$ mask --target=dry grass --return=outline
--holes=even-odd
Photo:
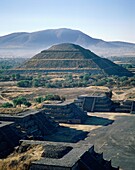
[[[1,159],[0,162],[0,170],[28,170],[31,162],[37,160],[39,160],[40,159],[43,152],[43,147],[39,145],[32,145],[30,146],[29,146],[27,150],[25,152],[21,153],[19,153],[15,152],[5,159]]]
[[[11,100],[16,97],[21,96],[27,97],[30,101],[34,100],[32,99],[39,96],[43,96],[49,93],[53,93],[61,96],[65,96],[67,100],[73,100],[79,95],[83,95],[88,94],[92,92],[102,91],[104,92],[109,91],[109,88],[104,86],[91,86],[84,88],[86,87],[78,88],[41,88],[43,87],[35,88],[21,88],[14,86],[10,86],[10,83],[5,86],[1,88],[1,96],[2,98],[0,100],[6,101]],[[125,89],[124,87],[120,89],[115,87],[112,89],[114,93],[113,98],[117,100],[118,99],[129,99],[133,96],[135,96],[135,88],[131,88],[131,89],[127,87]],[[57,80],[55,78],[55,76],[53,80]]]
[[[10,87],[10,83],[8,88],[7,86],[2,88],[1,92],[2,98],[3,96],[3,101],[11,100],[16,97],[21,96],[27,97],[30,100],[34,100],[32,99],[39,96],[43,96],[49,93],[58,94],[56,95],[64,96],[69,100],[73,100],[79,95],[88,94],[92,92],[90,91],[97,91],[98,88],[98,91],[102,91],[104,88],[104,91],[108,90],[108,88],[102,87],[92,86],[85,88],[86,87],[82,88],[41,88],[43,87],[35,88],[22,88],[16,87],[14,86]]]
[[[106,91],[104,92],[109,91],[109,88],[104,86],[90,86],[85,88],[87,88],[87,89],[91,90],[95,91],[93,90],[100,91]]]
[[[100,86],[93,86],[78,88],[41,88],[43,87],[35,88],[21,88],[13,86],[11,88],[9,83],[9,87],[5,86],[6,87],[1,88],[0,101],[0,105],[1,105],[5,102],[11,102],[12,99],[19,96],[23,96],[27,98],[32,104],[32,107],[35,108],[41,108],[43,107],[39,105],[39,107],[34,101],[35,98],[40,96],[44,96],[47,94],[52,93],[58,95],[63,96],[67,99],[66,100],[73,102],[79,95],[88,95],[95,92],[104,92],[109,91],[109,89],[108,87]],[[126,99],[131,100],[135,100],[135,88],[128,89],[128,87],[126,88],[122,87],[124,88],[119,89],[114,87],[112,99],[115,100],[124,100]],[[7,112],[6,110],[5,112]]]
[[[118,91],[118,89],[113,91],[113,100],[135,100],[135,88],[130,88],[132,89],[119,89]]]
[[[29,109],[25,108],[17,107],[19,108],[0,108],[0,114],[8,114],[12,115],[23,112]]]

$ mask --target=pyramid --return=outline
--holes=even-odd
[[[66,71],[75,72],[82,72],[86,71],[91,73],[94,74],[104,74],[111,75],[126,76],[130,76],[133,74],[124,68],[114,63],[109,60],[98,56],[89,50],[85,49],[78,45],[68,43],[64,43],[62,44],[55,45],[46,50],[42,51],[38,54],[33,57],[29,60],[20,68],[24,69],[33,70],[57,71],[55,72],[60,71],[68,72]]]

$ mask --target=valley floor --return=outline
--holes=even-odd
[[[85,123],[81,124],[59,124],[62,126],[59,130],[56,136],[52,136],[46,140],[52,139],[52,141],[75,142],[79,139],[82,132],[86,132],[85,133],[84,139],[87,135],[87,139],[90,144],[94,144],[96,152],[104,152],[104,158],[108,160],[111,159],[112,161],[112,165],[117,167],[118,166],[124,170],[134,170],[135,164],[134,157],[135,159],[135,130],[134,125],[135,119],[135,115],[131,114],[121,113],[89,113],[89,116]],[[109,90],[105,87],[98,87],[76,88],[65,88],[61,89],[53,88],[21,88],[14,86],[14,83],[10,84],[10,82],[5,83],[0,82],[0,104],[9,101],[18,96],[25,96],[31,101],[36,97],[45,95],[48,93],[59,94],[57,95],[65,96],[67,100],[74,101],[79,95],[92,93],[90,91],[104,91]],[[113,100],[135,99],[135,88],[129,89],[126,87],[122,89],[113,88]],[[73,138],[76,132],[78,132],[77,138]],[[63,138],[63,134],[66,136]]]
[[[33,102],[33,99],[39,96],[43,96],[50,93],[55,94],[62,96],[64,96],[67,100],[72,101],[73,101],[78,97],[76,96],[82,95],[94,93],[98,91],[108,91],[109,89],[108,87],[102,86],[93,86],[78,88],[44,88],[40,87],[36,88],[22,88],[14,86],[15,83],[13,82],[0,82],[0,104],[4,102],[8,102],[16,97],[20,96],[24,96],[25,97],[32,102]],[[113,87],[115,88],[111,89],[113,93],[112,99],[115,100],[124,100],[128,99],[135,100],[135,88],[129,88],[127,87],[119,88]]]

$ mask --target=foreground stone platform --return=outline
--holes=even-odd
[[[16,134],[14,130],[13,131],[14,124],[15,123],[11,122],[0,121],[0,158],[2,158],[9,154],[9,153],[13,152],[15,145],[16,147],[19,143],[19,141],[21,138],[17,135]]]
[[[41,111],[30,111],[11,116],[11,115],[0,114],[0,121],[2,121],[0,124],[0,146],[1,144],[0,151],[0,157],[4,157],[12,151],[13,151],[14,147],[18,145],[20,139],[33,139],[44,140],[45,136],[54,133],[59,125],[55,122],[48,116],[45,114],[43,110],[39,110]]]
[[[62,104],[46,105],[44,109],[40,110],[33,110],[24,112],[17,114],[12,115],[6,114],[0,114],[0,121],[2,121],[0,124],[0,158],[6,157],[9,153],[13,151],[14,147],[15,147],[19,144],[19,140],[21,139],[46,140],[53,140],[59,141],[67,138],[70,140],[68,141],[76,142],[81,139],[86,137],[87,133],[80,131],[75,130],[71,130],[68,128],[61,127],[59,126],[59,122],[81,123],[86,119],[87,115],[88,114],[82,111],[73,103],[60,103]]]
[[[44,151],[40,160],[31,163],[30,170],[41,170],[45,169],[54,170],[69,170],[67,169],[74,170],[80,170],[78,169],[85,170],[110,170],[116,170],[120,168],[115,168],[111,166],[111,161],[107,161],[103,159],[103,153],[99,154],[94,151],[94,146],[89,144],[85,141],[82,141],[76,144],[70,143],[65,143],[61,142],[57,143],[58,142],[30,141],[21,141],[21,142],[24,146],[29,144],[33,145],[32,144],[42,145],[44,147]]]

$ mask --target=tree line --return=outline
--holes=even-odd
[[[1,107],[4,108],[11,108],[15,107],[14,108],[18,106],[21,107],[23,105],[27,107],[29,107],[33,104],[32,103],[28,101],[26,97],[20,96],[14,99],[10,102],[3,103]],[[59,101],[63,102],[67,99],[63,96],[61,96],[53,94],[48,94],[44,96],[39,96],[34,99],[34,102],[39,103],[41,103],[45,101],[50,101],[48,100],[53,101]]]

